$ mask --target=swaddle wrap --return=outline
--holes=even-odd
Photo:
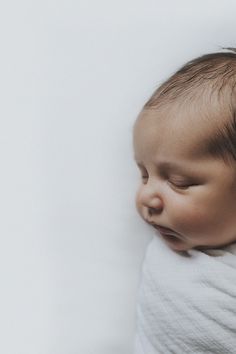
[[[135,354],[191,354],[210,353],[219,354],[236,353],[236,244],[219,249],[212,249],[204,251],[192,250],[185,252],[176,252],[170,249],[161,238],[156,236],[152,240],[148,246],[143,264],[138,296],[137,311],[137,330],[135,346]]]

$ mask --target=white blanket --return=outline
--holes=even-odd
[[[236,353],[236,244],[217,250],[212,249],[205,251],[190,250],[188,253],[171,251],[161,238],[155,236],[148,246],[142,269],[142,273],[139,291],[137,309],[137,329],[135,349],[135,354],[190,354],[211,353],[218,354]]]

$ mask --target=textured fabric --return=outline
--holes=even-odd
[[[191,250],[187,252],[173,252],[160,237],[155,237],[148,246],[143,265],[138,297],[137,312],[137,329],[135,354],[158,354],[211,353],[218,354],[236,353],[236,244],[217,250],[212,250],[203,251]]]

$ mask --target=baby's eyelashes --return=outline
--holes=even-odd
[[[179,183],[171,181],[169,181],[167,182],[176,188],[183,189],[187,189],[194,186],[195,186],[199,185],[195,183]]]

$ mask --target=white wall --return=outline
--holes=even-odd
[[[196,1],[144,0],[80,0],[52,1],[10,0],[0,7],[1,66],[0,79],[1,204],[0,293],[0,352],[6,354],[131,354],[135,327],[135,300],[141,263],[151,231],[137,216],[133,201],[138,175],[132,159],[132,125],[143,104],[160,82],[186,61],[207,52],[218,51],[221,46],[236,46],[235,1],[200,0]]]

